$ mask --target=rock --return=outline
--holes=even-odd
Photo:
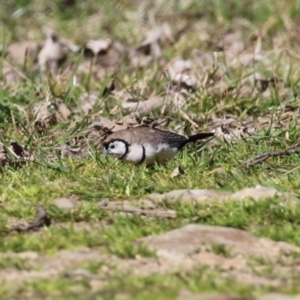
[[[144,209],[155,209],[156,207],[156,206],[153,201],[146,199],[142,199],[138,201],[137,202],[136,204],[140,207]]]
[[[165,200],[172,202],[170,203],[179,201],[183,203],[202,203],[208,201],[215,201],[222,202],[231,200],[242,201],[246,200],[250,198],[256,201],[261,199],[265,199],[272,198],[276,196],[288,200],[291,202],[299,201],[294,195],[290,193],[277,191],[275,188],[266,187],[259,185],[252,188],[245,188],[237,192],[232,193],[206,189],[185,189],[175,190],[161,194],[155,193],[151,194],[146,198],[159,202]]]
[[[171,202],[175,202],[180,201],[184,203],[200,203],[204,202],[208,200],[216,200],[223,201],[224,197],[225,193],[212,190],[204,189],[196,189],[192,190],[188,189],[183,189],[179,190],[174,190],[163,194],[159,194],[155,193],[149,195],[148,198],[158,202],[162,201],[166,199]]]
[[[106,207],[109,203],[110,200],[107,198],[103,198],[105,199],[101,199],[98,203],[98,206],[99,208],[104,207]]]
[[[260,186],[262,185],[258,185],[253,188],[245,188],[237,192],[233,193],[230,197],[230,199],[235,200],[243,200],[247,198],[250,198],[254,200],[266,199],[267,198],[272,198],[276,196],[287,198],[292,195],[288,193],[280,192],[275,189],[275,188]]]
[[[139,215],[143,217],[152,217],[172,219],[176,218],[176,211],[172,210],[167,210],[163,208],[156,207],[156,205],[151,201],[146,199],[137,200],[131,201],[127,200],[121,201],[109,201],[106,205],[102,205],[98,204],[99,209],[114,212],[116,212],[125,217],[130,217],[134,215]]]
[[[59,208],[65,210],[69,210],[73,209],[76,205],[76,203],[75,199],[64,197],[62,198],[56,199],[54,202],[55,205]]]
[[[151,250],[156,250],[158,255],[165,256],[188,256],[196,253],[205,250],[205,245],[223,245],[229,249],[234,254],[238,254],[253,255],[268,258],[269,259],[295,251],[299,251],[300,249],[294,246],[281,242],[277,242],[264,238],[258,238],[245,231],[233,228],[215,226],[190,224],[181,228],[173,230],[163,234],[145,237],[138,240],[138,241],[146,244]]]
[[[72,277],[85,277],[87,278],[91,276],[92,275],[88,270],[81,268],[76,269],[71,271],[66,272],[65,275],[65,276]]]
[[[300,295],[286,295],[275,293],[269,293],[271,294],[266,294],[258,297],[257,300],[300,300]]]
[[[233,296],[234,295],[218,294],[209,293],[199,294],[193,293],[188,290],[184,289],[180,290],[177,300],[235,300],[242,299],[241,297]],[[255,299],[253,298],[244,298],[243,296],[243,299]]]

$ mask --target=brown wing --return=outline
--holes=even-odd
[[[139,127],[131,128],[123,130],[118,131],[110,135],[106,138],[102,144],[105,148],[112,140],[120,139],[123,140],[129,144],[145,144],[149,143],[155,145],[163,142],[167,142],[171,147],[175,147],[179,150],[184,147],[188,143],[193,142],[215,135],[212,133],[199,133],[195,135],[187,137],[175,133],[154,128],[145,127],[141,126]]]
[[[140,144],[149,143],[153,144],[161,142],[161,141],[167,139],[165,138],[171,136],[174,138],[185,140],[186,140],[186,137],[170,132],[152,128],[142,126],[140,127],[130,128],[125,130],[121,130],[111,134],[104,140],[103,144],[106,144],[113,140],[118,139],[122,139],[126,141],[131,144],[137,143]]]

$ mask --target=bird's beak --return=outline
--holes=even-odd
[[[103,149],[103,155],[106,157],[109,153],[108,149],[104,148]]]

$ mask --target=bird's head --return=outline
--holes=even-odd
[[[109,142],[103,144],[104,149],[103,150],[104,155],[112,155],[120,159],[124,157],[128,152],[129,148],[127,143],[123,140],[113,140]]]

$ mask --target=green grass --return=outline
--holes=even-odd
[[[127,59],[113,74],[100,79],[90,74],[78,75],[79,85],[73,87],[73,73],[56,78],[45,78],[35,69],[36,64],[28,61],[25,66],[15,66],[26,75],[26,80],[10,87],[2,84],[4,66],[9,60],[3,51],[0,58],[0,141],[7,148],[11,141],[17,141],[34,154],[34,160],[18,167],[12,164],[0,168],[0,228],[8,228],[17,222],[26,223],[36,216],[35,204],[42,204],[47,210],[54,224],[37,232],[0,234],[0,253],[35,251],[41,256],[54,257],[62,250],[79,251],[84,248],[97,249],[102,253],[131,261],[139,257],[155,259],[157,255],[147,247],[134,243],[139,238],[162,233],[192,223],[232,227],[246,230],[255,235],[300,246],[300,205],[278,197],[256,201],[249,199],[243,201],[209,202],[197,205],[165,202],[156,205],[176,211],[177,217],[171,220],[136,216],[128,217],[99,208],[98,202],[105,198],[116,201],[140,199],[151,193],[161,193],[178,189],[210,189],[233,192],[260,184],[285,192],[293,191],[297,197],[300,191],[300,156],[295,155],[271,158],[262,164],[246,167],[244,163],[253,156],[266,152],[283,150],[299,140],[299,60],[290,58],[284,51],[272,58],[272,68],[268,67],[266,58],[247,67],[226,67],[230,63],[221,57],[219,63],[226,71],[221,79],[231,87],[241,86],[240,94],[215,92],[209,89],[218,78],[219,70],[199,71],[199,76],[204,76],[201,87],[188,97],[186,104],[180,108],[204,130],[211,129],[212,119],[235,117],[243,126],[258,127],[257,134],[231,143],[218,139],[219,146],[203,145],[190,145],[166,165],[149,168],[132,166],[103,155],[84,134],[91,124],[103,117],[118,120],[129,113],[120,108],[122,101],[113,94],[103,94],[109,81],[114,78],[118,91],[127,89],[136,101],[165,93],[169,80],[158,62],[154,62],[145,68],[132,69]],[[280,0],[254,1],[191,1],[181,4],[177,1],[167,1],[160,7],[151,2],[144,17],[152,22],[151,11],[155,12],[157,25],[166,22],[178,35],[174,41],[162,40],[163,55],[168,61],[178,57],[193,59],[194,49],[211,53],[217,49],[227,33],[241,31],[244,42],[251,47],[255,46],[254,36],[263,30],[262,45],[265,51],[275,49],[273,38],[278,38],[292,54],[298,51],[298,41],[293,26],[297,27],[300,4],[297,0],[284,3]],[[140,276],[130,274],[118,276],[118,270],[94,291],[89,278],[65,278],[62,274],[52,278],[38,278],[15,285],[8,281],[0,284],[1,299],[27,298],[68,299],[110,299],[175,299],[182,288],[194,292],[233,293],[244,297],[274,291],[284,293],[300,293],[299,287],[293,283],[299,278],[299,273],[292,274],[289,283],[280,282],[275,288],[265,285],[254,292],[253,285],[242,283],[217,268],[211,270],[204,265],[195,270],[178,272],[173,274]],[[64,8],[65,1],[2,1],[0,5],[0,46],[4,51],[11,43],[30,40],[40,41],[44,38],[40,28],[45,25],[54,28],[62,35],[80,45],[92,39],[108,38],[133,47],[138,46],[146,37],[146,24],[142,25],[134,16],[139,1],[77,1],[73,7]],[[32,111],[37,104],[44,103],[46,99],[54,103],[59,99],[73,112],[67,121],[52,120],[45,128],[37,126]],[[279,87],[272,88],[268,97],[261,94],[243,94],[243,81],[258,72],[269,78],[281,78],[290,93],[284,95]],[[63,143],[73,143],[75,139],[84,142],[89,154],[84,158],[63,158],[57,153]],[[24,259],[15,256],[0,262],[0,270],[29,271],[37,269]],[[189,133],[196,129],[174,108],[168,115],[170,121],[169,128]],[[79,97],[85,92],[97,92],[100,98],[90,114],[84,115]],[[60,209],[54,205],[56,198],[78,196],[77,204],[70,210]],[[276,266],[261,262],[261,258],[253,258],[253,265],[261,263],[265,268],[256,272],[263,277],[276,276]],[[98,276],[104,262],[84,262],[78,266]],[[211,247],[215,254],[230,258],[232,250],[217,244]],[[67,64],[79,65],[83,59],[82,53],[68,55]],[[179,165],[185,174],[171,179],[170,174]],[[141,115],[157,118],[163,117],[159,109]],[[296,252],[291,259],[296,265],[299,258]],[[192,17],[199,12],[203,17]],[[209,38],[201,38],[204,32]],[[55,113],[53,106],[48,112]]]
[[[252,286],[245,284],[236,285],[234,278],[225,279],[221,277],[223,272],[216,270],[207,272],[207,267],[204,266],[191,272],[181,272],[166,276],[155,275],[140,278],[127,275],[125,279],[118,277],[112,278],[109,284],[105,284],[101,291],[92,292],[91,287],[86,279],[69,279],[65,278],[40,280],[25,284],[21,289],[16,286],[13,287],[8,285],[4,286],[1,290],[3,299],[10,299],[16,295],[26,296],[30,295],[39,299],[47,296],[48,299],[55,299],[62,297],[65,299],[86,299],[87,296],[90,299],[96,299],[101,296],[104,299],[154,299],[169,299],[174,299],[181,289],[188,289],[194,293],[218,294],[217,292],[231,295],[236,293],[240,295],[240,299],[250,299],[251,296],[256,296],[268,292],[278,292],[276,288],[270,286],[265,288],[257,287],[254,291]],[[281,291],[288,293],[299,293],[299,287],[296,283],[299,278],[293,278],[293,283],[284,287]],[[101,286],[101,280],[98,285]]]

